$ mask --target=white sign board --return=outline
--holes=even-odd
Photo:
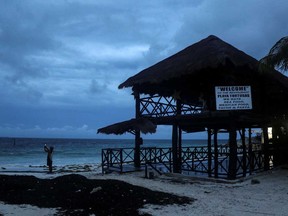
[[[217,86],[215,87],[216,105],[216,109],[219,110],[248,110],[252,109],[252,103],[251,86]]]

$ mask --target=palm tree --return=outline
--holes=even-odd
[[[281,70],[286,71],[288,70],[288,36],[281,38],[270,50],[267,56],[266,56],[260,60],[261,62],[269,67],[277,68]]]

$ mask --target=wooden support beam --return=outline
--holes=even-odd
[[[254,170],[254,155],[252,147],[252,136],[251,138],[252,132],[251,127],[249,128],[248,137],[249,140],[248,143],[249,141],[248,145],[249,147],[248,148],[249,162],[250,166],[249,170],[250,176]]]
[[[178,123],[174,123],[172,127],[172,148],[173,166],[173,172],[176,173],[181,173],[182,154],[182,131]],[[178,99],[176,102],[176,113],[177,115],[181,115],[181,100]]]
[[[218,135],[217,137],[218,133],[218,129],[214,129],[214,177],[217,178],[218,178],[218,162],[219,164],[218,159]]]
[[[272,141],[274,150],[273,155],[273,166],[277,166],[280,165],[280,155],[279,148],[280,150],[279,145],[279,128],[275,123],[272,127]]]
[[[264,147],[264,170],[269,170],[269,151],[268,147],[269,143],[268,132],[268,127],[266,126],[262,128],[264,141],[263,145]]]
[[[241,136],[242,144],[242,148],[243,152],[241,153],[243,153],[242,158],[243,176],[244,177],[246,176],[247,168],[247,162],[246,164],[247,156],[246,158],[247,154],[246,154],[247,152],[246,147],[245,132],[245,128],[242,128]]]
[[[141,164],[140,157],[140,146],[142,142],[141,135],[140,136],[140,131],[136,131],[135,136],[135,141],[134,156],[134,164],[135,168],[140,168]]]
[[[178,159],[177,164],[178,168],[177,169],[178,173],[181,173],[182,161],[182,130],[180,126],[178,124],[177,130],[178,134],[177,147],[177,161]],[[177,108],[176,112],[178,116],[179,114],[181,117],[182,109],[182,103],[180,99],[179,98],[176,102],[176,110]]]
[[[172,151],[173,167],[173,172],[176,173],[180,173],[179,164],[178,146],[178,127],[175,123],[172,127]]]
[[[182,168],[181,170],[182,164],[182,131],[181,127],[178,127],[178,152],[177,150],[178,156],[178,170],[180,174],[182,170]]]
[[[228,175],[228,179],[232,179],[230,180],[236,179],[237,169],[237,133],[235,125],[232,122],[231,125],[229,132],[229,150],[230,148],[229,156],[229,160]]]
[[[135,141],[134,158],[134,165],[136,168],[140,168],[141,164],[140,157],[140,146],[142,142],[140,130],[136,130],[135,133]],[[138,92],[134,91],[135,105],[135,119],[140,118],[140,96]]]
[[[212,135],[211,128],[208,128],[207,133],[208,131],[208,176],[211,177],[212,175],[212,148],[211,137]]]

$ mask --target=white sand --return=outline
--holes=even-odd
[[[161,176],[152,180],[143,178],[143,175],[136,177],[130,174],[120,175],[109,175],[109,178],[118,179],[137,185],[149,188],[153,190],[161,191],[189,197],[196,199],[192,204],[184,206],[179,206],[175,205],[169,206],[164,206],[147,205],[145,209],[141,209],[141,212],[149,213],[152,215],[167,216],[174,215],[189,216],[193,215],[226,216],[244,216],[279,215],[288,216],[288,169],[278,169],[248,178],[242,182],[234,183],[219,183],[208,181],[204,181],[193,178],[185,178]],[[260,181],[260,184],[251,184],[252,179]]]
[[[151,215],[172,216],[178,215],[185,216],[198,215],[221,216],[243,216],[280,215],[288,215],[288,169],[279,169],[256,175],[248,178],[242,182],[230,183],[218,183],[211,181],[205,181],[194,178],[182,177],[181,178],[177,175],[169,176],[157,176],[153,179],[145,179],[143,173],[131,174],[114,174],[102,175],[91,173],[80,173],[91,179],[113,179],[122,180],[132,184],[142,186],[157,191],[161,191],[183,196],[190,197],[196,199],[192,204],[186,205],[175,205],[165,206],[147,205],[144,209],[138,210],[141,212],[150,213]],[[57,209],[41,209],[27,205],[23,206],[9,205],[0,202],[0,213],[7,215],[52,215]],[[41,178],[51,178],[59,175],[40,174],[35,176]],[[260,181],[260,184],[251,184],[252,179]]]
[[[15,205],[5,204],[2,202],[0,202],[0,213],[6,216],[14,215],[15,216],[30,216],[35,215],[52,216],[56,214],[57,213],[57,209],[49,208],[39,208],[34,206],[28,205]]]

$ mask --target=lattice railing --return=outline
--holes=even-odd
[[[177,110],[175,102],[172,97],[170,98],[166,97],[152,96],[151,97],[141,98],[140,101],[140,112],[142,116],[156,117],[160,117],[167,116],[176,115],[176,112]]]
[[[182,171],[200,173],[205,173],[211,176],[225,178],[227,178],[229,174],[229,162],[230,150],[228,146],[219,146],[216,152],[213,146],[209,155],[209,148],[205,146],[202,147],[182,147],[181,154],[182,159],[181,164]],[[102,149],[102,171],[111,170],[122,172],[127,172],[124,168],[130,165],[130,168],[134,166],[134,160],[135,148],[116,148],[114,149]],[[154,147],[150,148],[140,148],[140,162],[142,167],[147,167],[147,165],[158,171],[163,169],[167,172],[172,172],[173,161],[172,158],[172,152],[171,148],[159,148]],[[237,178],[256,171],[264,170],[265,157],[262,150],[245,151],[241,148],[237,148],[237,160],[235,173]],[[269,154],[269,169],[273,168],[273,155]]]
[[[192,172],[207,173],[211,175],[211,176],[226,177],[228,176],[229,168],[229,162],[230,150],[228,146],[219,146],[217,149],[217,155],[213,146],[211,149],[211,160],[210,158],[211,167],[209,167],[209,152],[208,147],[196,147],[182,148],[182,171]],[[258,171],[264,170],[264,155],[263,151],[259,150],[253,150],[250,155],[246,149],[246,153],[247,154],[243,155],[243,149],[238,147],[237,152],[237,160],[235,174],[236,172],[236,177],[245,176],[250,173]],[[269,169],[273,168],[273,155],[269,155]]]
[[[182,104],[181,107],[181,113],[182,115],[191,114],[199,114],[203,112],[203,108],[198,106],[195,106],[187,104]]]
[[[217,159],[214,150],[214,148],[211,148],[211,166],[209,169],[209,151],[208,147],[195,147],[183,148],[182,151],[182,171],[188,171],[204,173],[208,173],[210,169],[211,175],[215,173],[215,169],[217,169],[217,174],[222,175],[220,174],[225,174],[225,176],[228,172],[228,169],[227,160],[229,157],[229,148],[225,146],[220,146],[216,149],[218,149],[217,154]],[[215,161],[217,161],[217,168],[215,162]]]
[[[146,148],[142,150],[145,150],[141,152],[145,153],[142,155],[145,155],[145,163],[146,167],[148,165],[154,169],[157,170],[161,170],[165,169],[167,173],[168,172],[172,172],[172,149],[170,148],[158,148],[154,147],[156,148]]]
[[[118,148],[112,149],[102,149],[102,172],[105,172],[109,170],[112,171],[125,172],[124,168],[128,165],[133,167],[134,163],[134,159],[135,149],[133,148]],[[154,147],[150,148],[140,148],[140,165],[144,167],[147,163],[163,167],[170,172],[172,171],[171,166],[172,168],[172,162],[171,157],[172,153],[171,148],[159,148]],[[131,171],[131,169],[128,170]]]
[[[206,147],[188,147],[182,149],[182,170],[185,171],[191,171],[206,172],[208,171],[208,167],[207,163],[208,159],[208,148]]]
[[[172,116],[177,114],[177,110],[176,101],[171,97],[155,96],[151,96],[149,97],[144,97],[140,99],[140,114],[141,116],[154,117],[159,117]],[[181,104],[181,114],[185,115],[188,114],[197,114],[202,112],[202,107],[189,105],[190,104]]]
[[[102,172],[104,172],[107,170],[116,170],[120,172],[123,172],[123,165],[133,163],[134,161],[134,149],[128,148],[117,148],[109,149],[111,148],[107,149],[102,149]]]

